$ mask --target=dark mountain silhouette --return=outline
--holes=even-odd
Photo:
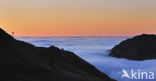
[[[133,38],[129,39],[126,40],[121,42],[120,44],[115,46],[111,51],[109,55],[115,57],[121,58],[125,58],[133,60],[143,60],[152,59],[156,59],[156,35],[153,35],[143,34],[138,36],[137,36]]]
[[[42,47],[37,47],[31,44],[21,41],[15,39],[11,36],[1,29],[0,30],[0,81],[115,81],[109,78],[109,77],[98,70],[93,66],[77,56],[73,53],[68,51],[62,50],[54,46],[48,47],[50,48]]]

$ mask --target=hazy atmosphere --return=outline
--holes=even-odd
[[[1,64],[0,73],[1,76],[0,81],[156,81],[155,74],[156,76],[156,7],[156,0],[0,0],[0,66]]]
[[[10,33],[14,31],[16,36],[122,36],[137,35],[143,33],[155,33],[156,27],[156,14],[156,1],[154,0],[0,0],[0,12],[1,10],[0,17],[0,27],[1,27]]]

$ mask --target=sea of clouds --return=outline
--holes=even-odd
[[[121,78],[121,77],[123,73],[122,70],[124,69],[128,72],[130,72],[132,69],[137,72],[138,68],[139,69],[144,72],[156,72],[156,60],[135,61],[126,59],[116,58],[108,56],[108,54],[111,48],[118,44],[122,41],[132,37],[122,37],[96,36],[79,36],[73,37],[75,36],[54,36],[52,37],[15,37],[18,39],[23,40],[27,42],[31,43],[37,46],[41,46],[48,47],[53,45],[63,49],[71,51],[75,53],[79,56],[95,66],[96,67],[101,71],[103,72],[112,78],[118,81],[151,81],[151,80],[145,78],[143,79],[135,80],[137,79]],[[156,81],[154,80],[156,79],[152,80],[152,81]]]

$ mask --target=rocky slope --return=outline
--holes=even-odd
[[[132,60],[143,60],[152,59],[156,59],[156,35],[152,35],[144,34],[142,35],[140,35],[133,38],[129,39],[126,40],[121,42],[120,44],[115,46],[111,51],[109,55],[114,57],[123,58],[129,59]]]
[[[77,56],[74,53],[67,51],[62,50],[56,47],[52,46],[48,48],[42,47],[37,47],[31,44],[23,42],[24,41],[19,41],[15,39],[11,36],[1,29],[0,30],[0,77],[1,75],[0,81],[115,81],[109,78],[109,77],[98,70],[93,66]]]

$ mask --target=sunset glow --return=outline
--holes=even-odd
[[[147,33],[156,34],[156,0],[0,0],[0,27],[4,29],[9,33],[14,32],[16,36],[123,36],[136,35],[144,33]]]

